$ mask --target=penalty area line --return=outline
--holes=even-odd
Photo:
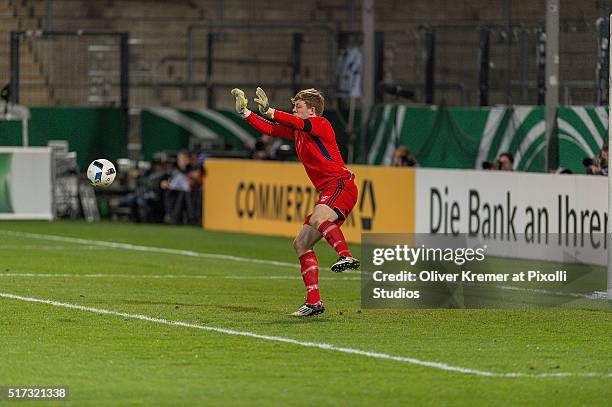
[[[114,316],[172,326],[196,329],[223,334],[239,336],[274,342],[284,343],[303,347],[314,348],[330,351],[404,363],[446,371],[485,377],[508,378],[535,378],[558,377],[612,377],[612,373],[582,372],[564,372],[533,374],[518,372],[495,372],[450,365],[444,363],[388,354],[338,346],[326,343],[310,342],[277,336],[264,335],[246,331],[240,331],[179,321],[175,321],[138,314],[133,314],[66,303],[51,300],[20,296],[15,294],[0,292],[0,298],[43,304],[98,314]]]

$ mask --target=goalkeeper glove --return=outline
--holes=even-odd
[[[239,114],[244,118],[248,117],[251,112],[247,107],[248,101],[243,90],[237,88],[233,88],[231,93],[235,98],[235,111]]]
[[[258,104],[260,113],[264,116],[272,120],[274,116],[274,109],[270,108],[267,96],[262,88],[257,87],[256,92],[257,97],[253,101]]]

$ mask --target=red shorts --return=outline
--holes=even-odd
[[[315,204],[315,205],[322,204],[326,205],[336,212],[338,218],[334,223],[339,226],[342,225],[346,218],[357,202],[358,192],[353,176],[348,179],[338,179],[336,183],[331,183],[319,193],[319,197]],[[310,220],[312,213],[310,213],[305,219],[304,224],[310,224]]]

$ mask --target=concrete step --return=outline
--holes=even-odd
[[[56,106],[57,104],[53,99],[46,97],[39,98],[37,97],[32,97],[25,95],[24,96],[20,96],[20,99],[19,104],[27,106]]]
[[[0,14],[0,32],[4,32],[13,30],[17,30],[19,27],[19,22],[18,18],[10,16],[7,16]]]

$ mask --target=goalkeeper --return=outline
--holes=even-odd
[[[309,316],[323,313],[325,309],[321,300],[318,283],[318,260],[313,247],[323,236],[340,257],[331,269],[335,272],[358,268],[360,263],[352,256],[340,227],[356,203],[358,193],[353,174],[346,168],[336,143],[335,134],[329,121],[322,117],[324,106],[324,99],[321,93],[315,89],[300,90],[291,100],[294,106],[292,114],[271,108],[265,92],[258,86],[254,100],[258,107],[262,118],[248,109],[246,96],[242,90],[234,88],[231,92],[235,99],[236,110],[246,122],[262,133],[295,141],[296,154],[303,164],[307,174],[319,194],[313,212],[306,217],[304,224],[294,241],[293,245],[300,262],[301,271],[307,294],[305,303],[291,315],[300,316]]]

